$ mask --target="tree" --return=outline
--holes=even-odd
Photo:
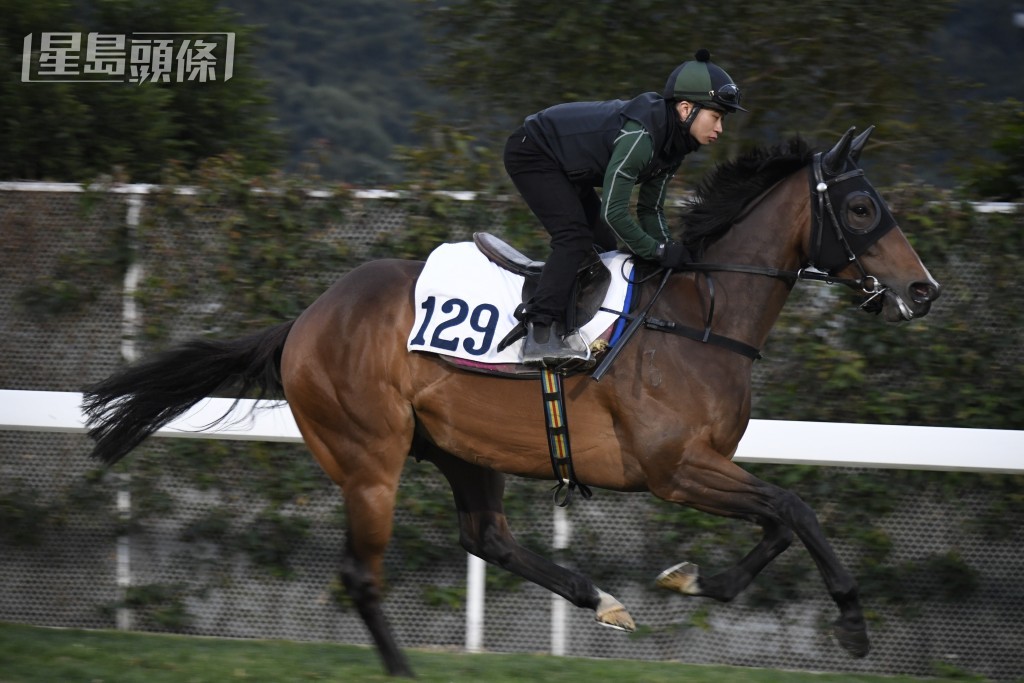
[[[159,181],[162,169],[172,161],[192,169],[204,158],[231,152],[242,157],[249,171],[267,171],[277,156],[278,145],[268,127],[264,83],[255,74],[249,60],[250,34],[228,11],[218,9],[214,0],[151,1],[145,0],[40,0],[30,3],[0,0],[0,61],[11,68],[0,76],[0,178],[84,181],[111,172],[120,179],[141,182]],[[152,83],[21,82],[22,42],[27,34],[38,38],[44,32],[73,32],[88,33],[127,35],[148,31],[197,33],[232,32],[236,34],[234,76],[228,81]]]
[[[1013,99],[983,107],[977,115],[987,122],[986,128],[992,131],[991,153],[965,166],[962,175],[966,188],[972,197],[1000,201],[1021,201],[1024,197],[1024,103]]]
[[[859,3],[813,3],[772,0],[756,3],[723,1],[715,6],[669,0],[639,0],[628,5],[613,2],[553,3],[540,0],[420,0],[431,36],[442,54],[431,78],[461,98],[482,134],[495,140],[507,124],[543,107],[564,101],[629,97],[644,91],[660,91],[670,71],[701,47],[710,48],[714,59],[742,86],[750,113],[728,118],[726,143],[713,151],[716,159],[734,156],[747,142],[777,139],[798,133],[813,141],[831,142],[849,126],[877,125],[871,157],[892,162],[935,150],[925,140],[939,140],[948,130],[946,110],[927,42],[954,5],[952,0],[924,3],[907,0],[870,0]],[[897,164],[878,164],[883,172]]]

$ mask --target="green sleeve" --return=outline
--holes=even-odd
[[[629,121],[625,125],[614,145],[603,183],[602,216],[608,225],[633,253],[643,258],[653,259],[655,250],[660,241],[647,232],[633,217],[629,206],[638,176],[653,158],[653,148],[651,136],[638,122]]]
[[[640,187],[637,200],[637,220],[630,211],[630,201],[640,173],[646,168],[653,158],[653,147],[651,135],[637,122],[628,120],[616,141],[604,179],[603,192],[603,219],[632,252],[643,258],[653,259],[657,245],[670,237],[663,209],[668,184],[674,174],[674,168],[647,180]]]
[[[640,187],[637,204],[637,214],[641,225],[646,233],[654,237],[659,242],[667,241],[671,237],[664,211],[664,204],[669,183],[674,175],[676,169],[670,169],[644,182]]]

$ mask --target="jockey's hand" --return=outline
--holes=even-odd
[[[678,271],[693,260],[689,250],[681,243],[670,239],[669,241],[659,244],[655,253],[656,258],[660,266]]]

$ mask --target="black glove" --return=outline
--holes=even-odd
[[[659,244],[655,252],[655,256],[660,266],[678,271],[693,260],[689,251],[682,243],[671,240],[666,242]]]

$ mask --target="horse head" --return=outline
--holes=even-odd
[[[812,205],[811,264],[819,270],[857,284],[868,297],[863,306],[867,310],[882,312],[887,321],[894,322],[920,317],[928,313],[931,303],[939,296],[940,288],[907,240],[884,201],[865,176],[859,165],[860,156],[875,127],[871,126],[855,138],[852,126],[830,151],[815,155],[811,168]]]

